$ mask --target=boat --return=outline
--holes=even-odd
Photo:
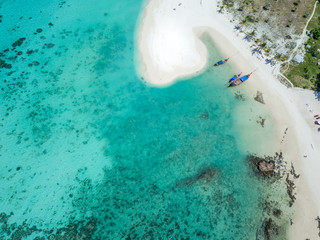
[[[227,62],[229,59],[228,57],[227,59],[221,60],[214,64],[214,66],[218,66],[223,64]]]
[[[242,72],[240,74],[236,75],[233,76],[229,81],[230,84],[233,80],[235,80],[241,76]]]
[[[241,84],[247,80],[248,80],[252,73],[245,75],[241,77],[236,78],[236,79],[231,81],[229,87],[232,87],[237,86]]]

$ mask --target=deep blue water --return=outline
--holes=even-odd
[[[82,1],[0,1],[0,40],[1,60],[10,65],[0,69],[1,82],[0,141],[0,202],[1,222],[0,239],[18,239],[53,236],[74,239],[77,234],[85,239],[254,239],[261,226],[264,214],[261,205],[265,200],[265,189],[245,160],[248,150],[261,149],[257,145],[272,138],[272,125],[268,119],[265,128],[256,123],[261,115],[268,118],[266,110],[253,101],[244,86],[234,90],[227,89],[224,82],[234,74],[232,67],[228,65],[217,68],[209,67],[199,75],[164,88],[158,88],[145,84],[137,74],[135,67],[135,30],[143,1]],[[267,140],[246,138],[243,131],[268,134]],[[211,55],[211,62],[222,58],[211,43],[207,42]],[[19,47],[11,45],[20,38],[25,38]],[[235,94],[243,94],[244,100],[235,98]],[[239,119],[239,108],[244,116]]]

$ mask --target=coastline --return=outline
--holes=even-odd
[[[297,199],[295,203],[296,213],[293,223],[290,239],[316,238],[318,233],[315,217],[320,213],[320,194],[317,190],[320,179],[318,172],[320,168],[320,161],[316,161],[320,154],[319,147],[320,137],[314,124],[313,115],[320,114],[319,103],[311,91],[304,91],[300,89],[289,89],[282,85],[273,74],[273,68],[266,64],[263,59],[259,59],[251,53],[250,43],[243,39],[245,35],[236,31],[225,15],[219,14],[216,10],[216,3],[192,1],[179,5],[179,1],[159,0],[153,0],[148,2],[142,16],[140,28],[137,33],[139,50],[143,64],[141,65],[139,70],[144,79],[149,83],[158,86],[165,86],[180,78],[196,74],[206,66],[207,52],[204,45],[200,40],[200,36],[205,32],[209,34],[218,49],[226,56],[233,56],[236,51],[237,56],[230,59],[231,64],[244,73],[248,73],[257,68],[250,81],[246,83],[254,96],[257,90],[263,93],[264,100],[274,119],[279,147],[283,152],[285,158],[293,163],[296,170],[301,176],[296,182]],[[165,47],[172,39],[173,32],[176,40],[174,46]],[[283,134],[288,127],[288,133]],[[186,47],[189,51],[185,54]],[[167,28],[171,31],[166,32]]]

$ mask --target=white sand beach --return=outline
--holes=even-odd
[[[174,82],[178,78],[195,74],[206,66],[207,52],[205,46],[199,39],[202,33],[206,32],[210,34],[214,43],[226,57],[238,52],[237,57],[229,60],[240,71],[246,73],[258,68],[254,75],[254,81],[248,81],[247,86],[251,89],[253,94],[258,90],[262,92],[267,106],[274,117],[278,134],[279,145],[287,160],[293,161],[296,171],[302,175],[297,181],[297,198],[296,203],[297,213],[293,221],[294,226],[289,239],[318,239],[316,216],[320,214],[320,169],[320,135],[314,122],[314,115],[320,114],[320,103],[315,94],[311,91],[292,88],[288,88],[279,82],[274,74],[274,68],[266,64],[264,60],[252,54],[249,43],[244,39],[245,35],[237,31],[225,15],[217,12],[217,1],[195,0],[180,1],[174,0],[150,0],[145,7],[138,33],[138,56],[143,63],[139,68],[139,72],[146,82],[158,86],[164,86]],[[288,129],[284,141],[280,144],[287,127]]]

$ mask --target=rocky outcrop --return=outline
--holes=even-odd
[[[273,174],[275,167],[275,162],[271,160],[272,161],[260,160],[257,165],[258,165],[258,167],[259,171],[265,175]]]
[[[250,154],[247,158],[250,162],[254,164],[259,173],[264,175],[265,176],[269,176],[274,174],[275,166],[275,161],[271,159],[273,158],[268,157],[262,158],[257,156],[251,155]]]
[[[319,231],[318,235],[320,238],[320,218],[318,215],[316,219],[315,219],[318,223],[318,227]]]

